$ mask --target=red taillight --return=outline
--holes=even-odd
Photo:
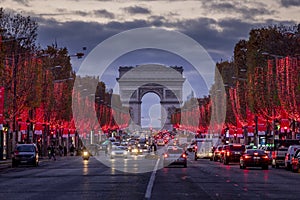
[[[185,153],[181,155],[183,156],[181,157],[186,158],[187,157]]]
[[[167,158],[168,156],[168,154],[164,154],[164,158]]]
[[[268,157],[269,156],[265,155],[261,157],[264,159],[268,159]]]
[[[275,152],[273,150],[272,154],[272,158],[275,158],[276,156]]]
[[[227,156],[230,156],[230,152],[228,150],[226,153]]]
[[[245,155],[244,158],[246,159],[250,159],[252,157],[249,155]]]
[[[254,152],[254,155],[257,156],[259,154],[256,152]]]

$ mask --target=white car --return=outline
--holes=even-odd
[[[110,154],[110,158],[112,159],[116,157],[120,157],[127,158],[128,156],[128,152],[126,148],[127,147],[121,146],[112,146],[112,148],[109,154]]]
[[[290,146],[289,147],[287,153],[285,157],[285,169],[290,170],[291,170],[291,161],[297,149],[300,149],[300,145],[292,145]]]

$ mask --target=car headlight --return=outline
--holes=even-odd
[[[115,152],[111,152],[112,155],[115,155]]]
[[[88,152],[84,151],[83,154],[84,156],[88,156]]]

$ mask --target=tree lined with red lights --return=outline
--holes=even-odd
[[[217,63],[217,67],[223,78],[225,89],[227,103],[220,103],[227,107],[225,123],[217,125],[227,129],[233,129],[232,133],[243,133],[243,128],[247,128],[248,132],[252,132],[256,123],[258,131],[270,131],[274,128],[272,125],[275,120],[281,121],[282,126],[287,127],[292,120],[299,121],[300,113],[300,64],[299,60],[300,50],[300,25],[292,27],[277,26],[255,29],[250,31],[248,40],[240,40],[236,45],[234,51],[234,60]],[[177,127],[184,127],[193,131],[200,127],[200,124],[205,127],[210,127],[209,121],[204,120],[200,117],[200,123],[197,125],[191,120],[186,120],[192,117],[198,118],[202,115],[213,117],[213,106],[208,106],[208,109],[199,109],[199,111],[192,108],[187,110],[182,109],[173,115],[172,120]],[[211,89],[208,105],[213,105],[220,97],[212,95],[218,93],[222,87],[216,82]]]
[[[35,124],[37,129],[42,129],[40,124],[44,124],[48,131],[56,128],[61,129],[71,130],[75,129],[75,122],[72,111],[72,94],[74,81],[76,77],[70,62],[70,56],[67,48],[60,48],[55,44],[50,45],[44,49],[38,48],[35,44],[37,33],[37,23],[29,17],[23,17],[23,15],[6,13],[3,9],[0,9],[0,56],[1,60],[0,67],[0,86],[4,87],[5,99],[3,108],[5,122],[13,129],[27,130],[26,123]],[[77,102],[80,108],[89,112],[80,120],[80,128],[89,129],[96,129],[105,127],[109,129],[125,128],[129,122],[129,115],[123,107],[113,108],[109,106],[111,97],[105,90],[105,85],[95,78],[87,80],[98,85],[97,90],[92,91],[88,94],[84,91],[78,94]],[[96,110],[97,116],[93,119],[88,113]],[[83,54],[76,54],[78,58]],[[14,121],[18,122],[15,128]],[[74,112],[81,112],[79,109]],[[94,96],[89,95],[94,94]]]

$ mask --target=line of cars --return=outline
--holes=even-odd
[[[241,169],[245,169],[247,167],[260,167],[265,170],[268,169],[269,164],[274,168],[284,167],[285,169],[290,170],[294,172],[300,172],[300,145],[280,146],[274,150],[268,147],[263,147],[260,149],[254,148],[253,146],[240,144],[229,144],[227,145],[220,145],[212,148],[212,157],[209,159],[213,161],[218,161],[226,165],[232,162],[238,162]]]
[[[268,154],[263,150],[259,149],[247,148],[246,145],[240,144],[229,144],[225,145],[219,145],[213,149],[213,153],[211,159],[211,160],[216,161],[218,161],[226,165],[233,162],[235,163],[239,163],[241,169],[244,169],[248,167],[260,167],[263,169],[268,169],[269,161],[270,160]]]
[[[131,155],[141,155],[145,152],[148,152],[149,150],[149,146],[148,142],[145,138],[142,138],[138,139],[132,139],[128,141],[124,141],[118,142],[120,141],[111,140],[107,142],[107,145],[105,150],[107,155],[112,159],[118,157],[127,158]]]

